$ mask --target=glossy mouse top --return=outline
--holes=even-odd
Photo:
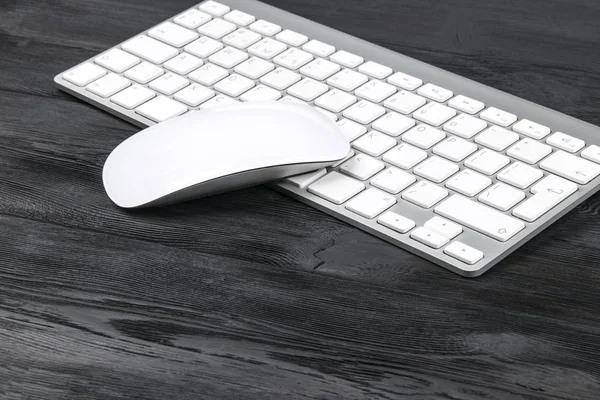
[[[103,171],[104,186],[109,197],[118,205],[125,208],[134,208],[167,204],[270,181],[328,166],[345,157],[350,149],[349,143],[335,124],[308,105],[270,102],[266,103],[243,103],[199,111],[195,111],[150,127],[129,138],[115,148],[106,161]]]

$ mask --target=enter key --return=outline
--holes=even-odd
[[[572,182],[562,178],[553,175],[549,175],[537,184],[532,187],[531,191],[534,195],[518,206],[513,211],[513,215],[528,222],[533,222],[552,209],[578,190],[578,186]]]

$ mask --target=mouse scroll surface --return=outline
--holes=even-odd
[[[211,194],[211,182],[219,181],[219,191],[230,190],[240,186],[243,181],[227,178],[241,174],[251,184],[260,183],[258,177],[252,175],[252,171],[263,171],[297,165],[296,174],[330,165],[346,156],[349,150],[349,144],[335,124],[309,106],[292,104],[270,103],[253,103],[227,106],[201,111],[194,111],[148,128],[126,140],[115,149],[106,161],[103,172],[104,185],[108,195],[119,206],[129,208],[154,205],[166,197],[176,194],[179,199],[191,198]]]

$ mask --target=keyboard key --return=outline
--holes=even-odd
[[[311,172],[293,176],[286,179],[285,178],[285,182],[289,183],[301,189],[304,189],[317,180],[321,178],[327,174],[327,169],[323,168],[316,171]]]
[[[259,20],[250,25],[250,29],[261,34],[269,37],[281,32],[281,26],[277,25],[264,20]]]
[[[491,179],[476,172],[466,169],[465,169],[454,176],[447,181],[445,186],[457,192],[469,197],[473,197],[488,187],[493,183]]]
[[[310,54],[301,50],[294,48],[290,48],[273,59],[273,62],[282,66],[289,69],[296,70],[313,60],[314,57]]]
[[[189,85],[190,81],[176,74],[169,72],[156,79],[149,84],[150,88],[159,92],[165,95],[169,96]]]
[[[382,154],[396,145],[396,140],[384,134],[380,133],[376,131],[372,131],[364,135],[352,143],[352,146],[358,150],[363,152],[372,156],[378,156]]]
[[[476,151],[478,147],[473,143],[457,137],[452,136],[447,138],[438,144],[433,148],[433,153],[441,156],[451,160],[455,162],[459,162],[468,156]]]
[[[391,195],[374,188],[370,188],[359,194],[347,203],[346,208],[347,209],[367,219],[372,219],[395,204],[398,201]]]
[[[506,129],[495,126],[491,126],[480,134],[475,138],[475,142],[479,144],[483,145],[496,151],[502,151],[520,139],[519,135]]]
[[[201,104],[214,97],[217,94],[212,90],[198,84],[194,83],[181,90],[174,95],[174,99],[183,103],[187,104],[188,106],[195,107]]]
[[[222,16],[230,11],[230,8],[227,6],[222,4],[215,1],[210,0],[210,1],[205,2],[199,6],[199,10],[206,12],[215,16]]]
[[[161,122],[173,117],[178,116],[188,111],[188,108],[182,104],[176,101],[161,95],[160,95],[143,104],[136,109],[136,113],[156,122]]]
[[[376,80],[372,80],[357,89],[355,93],[357,96],[372,102],[378,103],[389,97],[397,91],[395,87],[389,84]]]
[[[462,95],[458,95],[451,99],[448,103],[449,106],[463,112],[470,114],[475,114],[479,112],[485,108],[484,103],[467,97]]]
[[[446,137],[446,134],[440,130],[424,124],[420,124],[402,135],[402,140],[409,143],[414,145],[423,149],[428,149]]]
[[[375,176],[370,182],[374,186],[393,194],[396,194],[405,189],[416,181],[416,179],[414,175],[407,173],[395,167],[389,167]]]
[[[107,72],[105,69],[91,63],[85,63],[72,69],[62,75],[64,79],[78,86],[85,86],[107,74]]]
[[[467,264],[472,265],[483,259],[484,255],[482,252],[472,247],[466,245],[459,241],[455,241],[447,246],[444,250],[444,253],[463,262]]]
[[[274,57],[278,55],[287,49],[286,45],[280,42],[273,40],[269,38],[266,38],[248,48],[248,52],[251,54],[267,60],[270,60]]]
[[[137,82],[141,84],[145,84],[165,73],[163,69],[145,61],[125,72],[124,76]]]
[[[187,11],[174,18],[174,22],[189,29],[197,29],[201,25],[211,20],[212,18],[209,14],[195,9],[191,9]]]
[[[328,79],[327,84],[339,89],[346,91],[352,91],[368,81],[368,77],[365,75],[349,69],[344,69]]]
[[[120,106],[130,110],[135,108],[156,96],[155,92],[140,85],[135,84],[119,92],[111,97],[111,101]]]
[[[402,198],[423,208],[430,208],[432,207],[443,199],[449,195],[448,191],[434,184],[424,181],[420,181],[402,193]]]
[[[217,107],[225,105],[236,104],[240,102],[228,96],[221,94],[219,94],[214,97],[208,101],[202,104],[200,107],[201,110],[208,109],[213,107]]]
[[[530,164],[535,164],[552,152],[552,148],[549,146],[532,139],[526,138],[515,144],[515,145],[508,149],[507,155]]]
[[[155,64],[161,64],[178,54],[177,49],[150,37],[144,35],[140,35],[124,43],[122,47],[124,50],[137,56],[145,59]]]
[[[547,138],[546,143],[568,152],[573,153],[577,152],[586,146],[584,141],[565,134],[560,132],[556,132]]]
[[[445,237],[450,240],[454,239],[455,237],[459,235],[463,232],[463,228],[461,226],[454,223],[438,216],[434,216],[434,217],[428,220],[424,225],[424,227]]]
[[[222,50],[216,53],[209,57],[209,61],[222,67],[228,69],[230,69],[242,62],[248,59],[248,54],[242,51],[236,49],[232,47],[227,47]]]
[[[425,178],[434,182],[439,183],[445,180],[454,174],[459,171],[459,166],[456,164],[443,159],[437,156],[432,156],[417,166],[414,170],[414,174]]]
[[[411,232],[410,237],[415,240],[428,246],[436,249],[440,248],[450,241],[449,239],[435,232],[423,227],[419,227]]]
[[[516,123],[512,128],[514,131],[538,140],[543,138],[550,134],[551,132],[550,128],[536,123],[526,119],[523,119]]]
[[[365,100],[361,100],[343,112],[343,116],[365,125],[369,124],[384,114],[385,114],[385,109],[380,106]]]
[[[396,213],[389,211],[383,214],[378,218],[377,222],[382,225],[400,233],[406,233],[416,226],[415,222]]]
[[[197,69],[188,75],[189,78],[203,85],[207,86],[211,86],[229,75],[228,71],[223,68],[213,64],[208,63]]]
[[[330,60],[348,68],[355,68],[364,63],[364,59],[361,57],[343,50],[331,55]]]
[[[335,204],[342,204],[365,189],[364,184],[354,179],[334,171],[328,174],[314,183],[308,186],[308,191]]]
[[[358,154],[356,156],[350,159],[341,165],[340,170],[346,174],[351,176],[360,180],[366,180],[370,178],[385,167],[384,163],[366,155]]]
[[[271,63],[257,57],[253,57],[248,60],[240,64],[235,67],[234,71],[246,77],[254,80],[258,79],[269,72],[275,69],[275,65]]]
[[[291,46],[298,47],[304,44],[308,41],[308,37],[306,36],[290,30],[285,30],[276,35],[276,39]]]
[[[406,74],[398,72],[388,78],[388,82],[396,86],[409,91],[415,90],[423,84],[422,80]]]
[[[338,118],[339,117],[335,114],[331,112],[326,110],[319,107],[315,107],[316,110],[320,112],[332,121],[335,122],[337,122]]]
[[[487,149],[482,149],[466,160],[464,164],[468,167],[487,175],[492,175],[511,162],[510,159],[504,155]]]
[[[503,127],[507,127],[517,121],[517,116],[513,114],[500,110],[494,107],[490,107],[484,111],[479,115],[480,118],[489,122],[499,125]]]
[[[597,163],[600,163],[600,146],[595,145],[591,145],[582,152],[581,155],[584,158],[593,161]]]
[[[413,118],[418,120],[429,124],[435,126],[439,126],[450,119],[456,115],[456,111],[448,107],[441,104],[432,102],[425,105],[413,114]]]
[[[499,180],[510,184],[520,189],[525,189],[543,177],[543,172],[538,169],[519,162],[516,162],[511,164],[498,174],[498,178]]]
[[[399,114],[394,112],[389,112],[374,122],[373,121],[372,127],[377,130],[385,133],[391,136],[397,137],[398,136],[415,125],[415,121],[412,119]]]
[[[402,91],[387,99],[384,103],[384,106],[390,109],[403,114],[409,114],[413,112],[422,106],[426,104],[426,100],[422,97],[406,91]]]
[[[131,82],[127,79],[121,76],[114,73],[110,73],[95,81],[87,86],[86,89],[91,92],[99,96],[104,98],[109,97],[131,85]]]
[[[288,89],[288,93],[303,100],[308,102],[312,101],[316,98],[329,90],[326,84],[321,83],[309,78],[306,78],[292,86]]]
[[[400,145],[391,150],[384,154],[383,160],[398,167],[405,169],[410,169],[423,160],[427,158],[427,153],[424,151],[417,148],[406,143],[401,143]]]
[[[443,129],[458,136],[469,139],[477,134],[487,127],[487,123],[484,121],[474,117],[465,114],[461,114],[451,120],[444,125]]]
[[[439,102],[444,102],[450,99],[453,95],[452,91],[448,90],[432,84],[428,83],[420,87],[417,91],[418,94],[432,100]]]
[[[238,49],[245,49],[261,40],[262,36],[255,32],[243,28],[235,31],[231,33],[223,38],[223,42],[228,45],[232,46]]]
[[[336,51],[335,47],[317,40],[311,40],[302,46],[303,50],[312,54],[319,57],[328,57]]]
[[[280,101],[286,103],[293,103],[298,104],[309,105],[309,103],[291,96],[285,96],[278,101]]]
[[[100,65],[113,71],[117,73],[121,73],[130,68],[140,63],[140,59],[130,54],[119,49],[114,48],[103,54],[95,59],[95,63]]]
[[[506,215],[487,206],[477,202],[468,199],[460,195],[453,195],[436,207],[435,212],[447,218],[497,240],[503,242],[508,240],[525,228],[525,224],[517,219]]]
[[[494,207],[502,211],[507,211],[525,198],[525,193],[515,188],[502,183],[497,183],[482,193],[478,198],[481,202]]]
[[[187,53],[181,53],[164,64],[165,68],[174,72],[181,75],[186,75],[203,65],[203,61],[199,58]]]
[[[278,91],[263,85],[258,85],[241,96],[240,100],[244,102],[274,101],[278,100],[282,97],[281,93]]]
[[[321,81],[329,77],[340,70],[340,66],[336,64],[326,60],[322,59],[317,59],[302,67],[300,70],[301,73],[311,78]]]
[[[278,68],[270,73],[264,76],[260,80],[260,82],[281,91],[286,89],[290,86],[296,83],[302,79],[300,75],[296,73],[283,68]]]
[[[315,105],[321,107],[334,113],[339,113],[353,104],[357,101],[356,97],[349,94],[338,89],[332,89],[315,100]]]
[[[232,75],[220,81],[214,85],[214,89],[227,95],[233,97],[237,97],[255,86],[255,82],[238,74],[232,74]]]
[[[224,47],[222,43],[208,37],[204,36],[197,40],[187,45],[184,49],[185,51],[201,58],[206,58],[220,50]]]
[[[370,61],[369,61],[359,66],[358,71],[365,74],[377,79],[384,79],[393,73],[392,69],[386,66]]]
[[[531,191],[535,194],[513,210],[514,215],[528,222],[532,222],[538,219],[578,190],[577,185],[564,179],[549,175],[533,187]]]
[[[224,18],[225,20],[240,26],[244,27],[256,21],[255,17],[251,15],[238,10],[234,10],[225,15]]]
[[[196,39],[200,36],[195,32],[180,26],[171,22],[165,22],[147,32],[149,36],[175,47],[181,47]]]
[[[367,132],[367,129],[362,125],[356,123],[347,119],[343,119],[339,121],[338,120],[337,124],[341,131],[349,142],[355,141],[354,140]]]
[[[565,178],[583,185],[587,184],[599,175],[600,175],[600,165],[560,150],[555,152],[540,163],[540,168]]]
[[[337,161],[335,164],[331,165],[331,168],[336,168],[351,158],[356,154],[354,150],[350,150],[349,152],[344,159]]]
[[[198,32],[213,39],[220,39],[225,36],[237,29],[236,25],[227,21],[218,18],[214,19],[198,28]]]

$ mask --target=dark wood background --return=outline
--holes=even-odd
[[[56,90],[51,79],[55,74],[193,5],[195,0],[1,0],[0,5],[0,393],[2,399],[380,399],[404,398],[423,399],[594,399],[600,392],[600,195],[589,200],[477,280],[469,281],[262,186],[161,209],[126,213],[112,205],[102,190],[101,173],[102,162],[115,146],[138,129]],[[402,0],[266,0],[276,6],[590,122],[600,125],[600,3],[595,0]]]

